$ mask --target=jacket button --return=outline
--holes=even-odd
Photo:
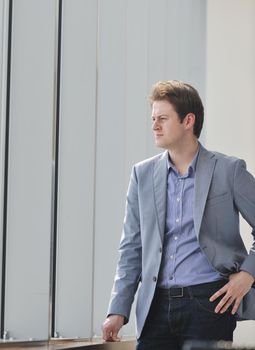
[[[162,248],[161,249],[160,247],[159,252],[162,253]]]
[[[155,282],[157,281],[157,277],[154,276],[153,279],[154,283]]]

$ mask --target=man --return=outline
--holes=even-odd
[[[156,146],[167,150],[161,154],[137,164],[133,168],[127,195],[126,211],[123,232],[119,250],[120,255],[107,318],[103,325],[103,338],[107,341],[118,341],[118,331],[128,320],[134,296],[139,285],[136,313],[137,321],[137,350],[154,350],[181,349],[183,342],[187,340],[232,340],[237,318],[242,319],[255,319],[255,291],[252,287],[255,275],[255,241],[248,254],[239,233],[239,212],[250,225],[255,237],[255,179],[247,170],[243,160],[206,150],[198,141],[203,124],[204,112],[203,106],[197,91],[190,85],[177,81],[162,81],[155,84],[150,98],[152,109],[152,125]]]

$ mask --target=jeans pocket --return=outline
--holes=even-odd
[[[212,302],[209,301],[209,297],[194,297],[194,299],[198,307],[202,310],[208,312],[208,313],[217,315],[214,311],[217,305],[220,301],[220,298],[219,298]]]

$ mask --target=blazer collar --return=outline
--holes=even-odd
[[[200,150],[198,156],[196,168],[195,179],[195,186],[194,205],[194,209],[193,213],[194,217],[194,226],[196,235],[198,236],[200,229],[204,211],[207,198],[211,182],[216,161],[216,158],[214,153],[207,151],[200,143]]]
[[[153,179],[154,188],[155,204],[158,222],[158,226],[161,239],[163,243],[163,240],[165,227],[166,213],[167,186],[168,166],[168,151],[165,151],[156,162],[154,166],[154,170]]]

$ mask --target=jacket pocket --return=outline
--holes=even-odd
[[[213,206],[223,202],[229,199],[230,199],[231,195],[229,192],[224,193],[219,195],[213,196],[208,197],[206,202],[206,206]]]

